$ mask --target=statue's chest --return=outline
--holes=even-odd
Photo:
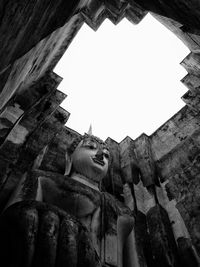
[[[112,199],[105,198],[105,194],[96,191],[69,178],[69,179],[64,180],[57,177],[41,177],[40,180],[42,192],[43,201],[56,206],[73,215],[81,221],[88,229],[91,235],[92,241],[97,253],[101,259],[101,261],[109,264],[113,266],[117,266],[117,228],[116,230],[117,222],[117,214],[113,206],[115,206],[114,203],[111,206]]]
[[[95,211],[100,207],[101,203],[101,193],[94,190],[76,181],[70,180],[66,180],[61,182],[60,180],[44,178],[40,180],[43,194],[43,201],[49,203],[50,203],[79,218],[87,217],[88,216],[92,216]]]

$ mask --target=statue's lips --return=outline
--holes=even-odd
[[[105,164],[104,161],[100,160],[96,158],[92,158],[93,161],[98,164],[102,166],[106,165]]]

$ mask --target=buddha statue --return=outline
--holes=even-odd
[[[134,218],[130,209],[125,205],[106,192],[101,192],[100,187],[101,181],[106,175],[109,167],[110,155],[107,145],[100,139],[92,135],[86,134],[75,140],[69,148],[66,154],[66,166],[64,175],[57,174],[50,172],[35,171],[24,176],[18,187],[12,196],[0,219],[0,233],[2,237],[0,243],[0,253],[7,261],[6,267],[52,266],[89,267],[106,266],[127,267],[135,266],[134,254],[132,250],[130,238],[133,228],[134,222]]]

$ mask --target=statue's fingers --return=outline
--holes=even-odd
[[[77,243],[78,231],[78,227],[77,223],[70,218],[66,217],[64,217],[60,225],[59,237],[58,242],[58,250],[56,263],[56,267],[77,267]]]
[[[39,217],[39,226],[37,240],[34,262],[33,266],[38,267],[54,267],[55,265],[57,249],[57,242],[59,230],[59,226],[60,222],[58,215],[51,211],[42,211]]]
[[[21,229],[25,229],[23,231],[23,252],[22,250],[23,258],[23,262],[22,266],[27,267],[32,266],[32,262],[35,251],[35,244],[37,235],[38,225],[38,215],[37,210],[33,208],[33,209],[24,210],[23,213],[22,218],[19,218],[19,219],[21,223]]]
[[[0,242],[1,260],[3,257],[4,267],[16,266],[14,267],[30,267],[32,263],[35,248],[35,244],[37,232],[38,224],[38,215],[36,209],[32,208],[25,208],[18,203],[10,207],[4,213],[1,219],[1,225]]]

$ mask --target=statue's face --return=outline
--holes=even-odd
[[[108,164],[110,155],[108,150],[104,144],[101,144],[95,140],[90,138],[89,138],[82,140],[78,146],[76,148],[72,155],[72,158],[73,170],[94,181],[98,182],[102,180],[105,176],[107,172],[108,168]]]

